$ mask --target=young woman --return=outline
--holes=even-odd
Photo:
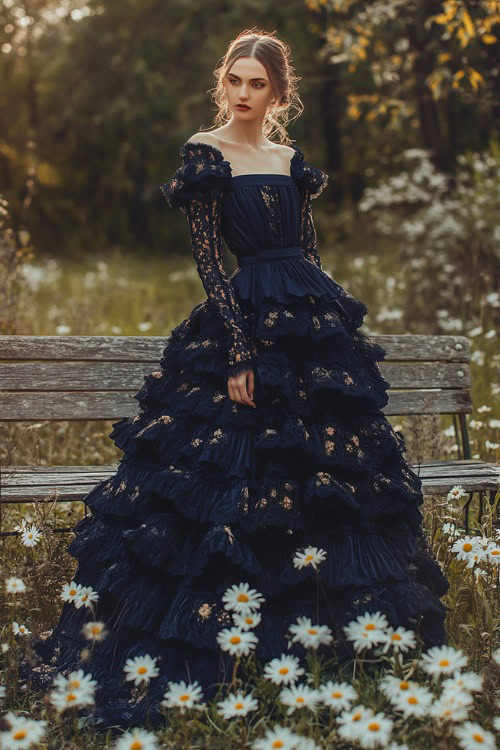
[[[323,192],[328,175],[307,162],[300,147],[287,145],[286,121],[291,106],[300,106],[287,46],[271,34],[244,32],[231,44],[216,74],[217,125],[211,132],[197,132],[181,146],[182,164],[162,189],[170,206],[179,208],[188,220],[195,262],[208,297],[171,332],[158,370],[148,375],[136,396],[141,406],[136,416],[115,422],[111,437],[124,454],[114,477],[97,485],[85,499],[93,513],[79,522],[68,550],[79,562],[73,581],[96,592],[95,613],[68,600],[49,639],[37,641],[39,680],[80,667],[97,681],[97,715],[106,723],[143,724],[147,702],[123,679],[126,660],[148,654],[159,671],[149,683],[149,708],[153,723],[169,681],[198,680],[209,700],[217,683],[231,680],[234,658],[221,648],[216,636],[225,628],[249,626],[234,608],[250,599],[256,658],[262,663],[286,653],[303,657],[303,647],[289,641],[288,628],[301,616],[330,627],[334,636],[333,649],[342,664],[354,656],[343,627],[364,612],[385,614],[391,626],[417,630],[427,647],[446,643],[444,595],[449,585],[430,549],[422,525],[420,480],[404,459],[404,435],[394,431],[381,409],[388,403],[387,383],[377,364],[386,353],[359,331],[368,308],[322,271],[312,214],[312,200]],[[90,644],[81,630],[89,618],[106,624],[107,636]],[[229,279],[222,268],[224,238],[239,267]],[[234,586],[232,599],[224,594]]]

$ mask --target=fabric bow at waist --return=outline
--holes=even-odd
[[[238,267],[243,267],[250,264],[268,261],[281,260],[292,257],[298,257],[303,256],[303,248],[299,246],[297,247],[291,247],[267,249],[250,255],[243,255],[237,256]]]

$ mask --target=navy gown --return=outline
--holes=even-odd
[[[383,412],[389,385],[377,366],[387,353],[359,331],[368,308],[322,271],[310,205],[327,184],[327,174],[309,164],[297,145],[287,174],[233,174],[219,149],[200,142],[186,142],[179,151],[184,162],[161,188],[170,206],[179,208],[188,220],[195,262],[207,296],[170,334],[158,369],[145,377],[136,397],[140,406],[136,415],[116,422],[110,435],[123,454],[115,475],[97,485],[84,499],[92,512],[78,523],[67,551],[79,561],[74,580],[99,592],[96,619],[106,622],[109,636],[95,645],[89,659],[80,665],[80,651],[89,645],[80,632],[91,611],[65,602],[59,621],[47,639],[33,642],[41,663],[30,673],[41,684],[50,685],[54,672],[82,667],[98,681],[97,713],[104,721],[129,726],[145,722],[145,701],[132,698],[132,683],[124,681],[123,666],[127,658],[145,654],[158,657],[159,676],[150,680],[149,699],[152,722],[161,720],[156,708],[171,680],[199,680],[207,700],[214,696],[216,683],[230,680],[233,660],[217,645],[217,632],[234,624],[221,599],[227,587],[246,581],[263,595],[256,656],[263,663],[286,652],[304,658],[303,646],[288,648],[287,629],[302,614],[333,629],[335,650],[342,664],[354,656],[342,627],[364,611],[385,613],[392,626],[402,625],[418,632],[427,647],[448,643],[443,625],[448,607],[440,600],[449,586],[423,531],[421,480],[404,459],[404,434],[395,432]],[[227,378],[251,367],[255,373],[255,408],[229,399]],[[319,567],[318,616],[316,572],[310,565],[299,570],[292,563],[296,552],[311,544],[327,552]],[[229,279],[223,269],[223,239],[239,264]]]

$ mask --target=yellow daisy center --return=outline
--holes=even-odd
[[[481,743],[485,742],[484,741],[484,737],[481,735],[477,733],[474,733],[472,736],[475,741]]]
[[[378,722],[374,721],[375,722],[370,722],[368,725],[368,729],[370,729],[370,731],[377,731],[380,729],[380,725]]]
[[[357,711],[352,717],[352,721],[357,721],[361,719],[362,717],[362,716],[361,712]]]
[[[130,745],[130,750],[140,750],[143,746],[142,742],[138,740],[134,740]]]
[[[443,666],[449,666],[450,664],[449,660],[445,658],[439,661],[439,666],[445,667]]]
[[[272,747],[275,748],[282,748],[284,745],[282,740],[275,740],[274,742],[273,740]]]
[[[414,696],[410,696],[407,703],[415,705],[418,704],[418,699]]]
[[[370,623],[365,626],[366,631],[367,630],[375,630],[376,628],[375,624],[374,623]]]
[[[69,594],[73,596],[77,593],[75,589],[70,589],[69,592]]]
[[[83,594],[81,598],[83,600],[81,601],[86,601],[88,597],[88,594]]]
[[[236,705],[235,703],[235,708],[238,709],[242,709],[244,704],[240,702],[239,701]]]
[[[396,641],[400,641],[401,639],[401,635],[397,633],[393,633],[391,637],[392,640]]]
[[[308,628],[308,633],[311,634],[317,634],[318,631],[314,628],[310,628],[309,630]]]
[[[190,696],[189,694],[184,694],[180,696],[179,695],[179,700],[185,701],[189,700]]]
[[[237,601],[244,602],[245,602],[249,601],[249,597],[244,593],[240,593],[237,598]]]
[[[342,693],[337,691],[338,692],[333,692],[331,695],[331,697],[335,698],[339,698],[342,697],[343,694]]]
[[[289,668],[287,667],[282,667],[279,669],[279,673],[282,674],[287,674],[289,672]]]
[[[93,626],[91,629],[91,633],[94,635],[96,635],[100,633],[101,631],[101,627],[99,626]]]
[[[302,696],[298,696],[300,697],[297,697],[296,702],[298,703],[302,703],[304,702],[304,698]]]
[[[246,617],[244,621],[248,624],[252,624],[253,622],[253,618],[249,617]]]
[[[494,555],[499,555],[500,553],[500,549],[493,549],[492,551],[491,549],[491,554]]]
[[[409,687],[409,683],[406,681],[402,681],[400,684],[400,689],[403,690],[407,690]]]
[[[463,550],[469,552],[467,551],[471,551],[472,547],[472,544],[470,543],[464,543],[463,546]]]
[[[143,674],[147,673],[147,668],[144,666],[140,666],[137,670],[138,674]]]
[[[231,643],[240,643],[241,639],[239,636],[235,635],[231,637],[230,640]]]
[[[310,561],[314,559],[313,555],[310,554],[305,557],[305,561]]]
[[[24,739],[26,737],[27,733],[25,729],[20,729],[13,734],[13,739],[18,740]]]
[[[68,703],[73,702],[76,700],[76,695],[73,693],[68,693],[66,696],[66,700]]]

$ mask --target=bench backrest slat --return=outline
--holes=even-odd
[[[143,385],[144,376],[160,370],[160,360],[170,337],[150,336],[0,336],[0,421],[113,420],[138,414],[138,402],[133,397]],[[390,383],[389,402],[383,411],[388,415],[423,414],[437,413],[462,414],[472,412],[469,345],[467,337],[450,335],[373,335],[369,339],[386,349],[386,358],[378,364],[383,375]],[[189,390],[184,395],[189,400]]]

